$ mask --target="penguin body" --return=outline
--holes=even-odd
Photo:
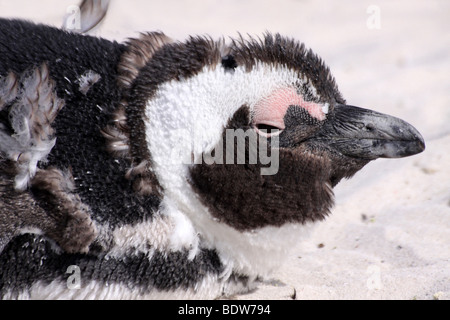
[[[246,292],[255,287],[257,279],[268,276],[280,265],[293,243],[300,241],[314,222],[325,219],[333,204],[332,188],[343,178],[349,178],[370,161],[380,157],[402,157],[422,152],[424,144],[420,134],[404,121],[368,110],[347,106],[326,66],[316,55],[294,40],[268,34],[261,40],[239,38],[228,44],[205,37],[193,37],[184,42],[175,42],[160,33],[148,33],[122,44],[16,20],[0,19],[0,177],[0,295],[4,298],[134,299],[139,298],[216,298]]]

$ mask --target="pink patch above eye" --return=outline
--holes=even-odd
[[[322,110],[322,106],[316,103],[305,101],[302,96],[298,94],[294,88],[283,88],[275,91],[267,97],[262,99],[255,105],[253,121],[255,125],[263,124],[273,126],[283,130],[285,129],[284,118],[288,108],[293,105],[301,107],[308,111],[311,116],[321,121],[325,119],[325,115]]]

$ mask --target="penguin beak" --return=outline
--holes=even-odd
[[[414,155],[424,151],[425,147],[424,139],[421,135],[413,126],[402,120],[391,116],[370,110],[352,106],[344,105],[338,105],[329,116],[317,137],[321,140],[325,139],[327,144],[346,156],[368,160],[373,160],[379,158],[399,158]]]

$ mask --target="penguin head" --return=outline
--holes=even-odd
[[[264,274],[279,262],[278,256],[300,240],[306,226],[327,216],[333,204],[333,188],[341,179],[350,177],[372,160],[382,157],[392,158],[408,156],[421,152],[424,148],[423,139],[416,129],[402,120],[373,111],[347,105],[337,87],[335,80],[322,60],[302,44],[279,35],[266,34],[262,40],[238,38],[227,45],[222,41],[215,42],[207,38],[191,38],[184,43],[172,43],[161,46],[139,73],[129,90],[129,104],[127,114],[130,130],[130,150],[134,158],[147,161],[159,185],[163,199],[163,210],[174,217],[179,226],[174,242],[196,244],[200,238],[205,246],[213,247],[244,273]]]

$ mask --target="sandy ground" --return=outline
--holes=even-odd
[[[277,32],[303,41],[327,62],[349,104],[370,108],[402,118],[414,125],[424,136],[428,147],[423,154],[410,158],[395,160],[378,160],[368,165],[352,179],[341,183],[335,190],[337,202],[332,215],[314,230],[309,240],[299,244],[295,253],[273,278],[254,292],[237,298],[246,299],[450,299],[450,53],[450,1],[414,1],[314,1],[310,0],[246,1],[175,1],[113,0],[107,18],[93,34],[120,41],[143,31],[161,30],[173,38],[183,40],[189,35],[208,34],[214,37],[234,37],[239,33],[259,36],[266,31]],[[61,27],[67,8],[77,0],[0,0],[0,17],[20,17]]]

